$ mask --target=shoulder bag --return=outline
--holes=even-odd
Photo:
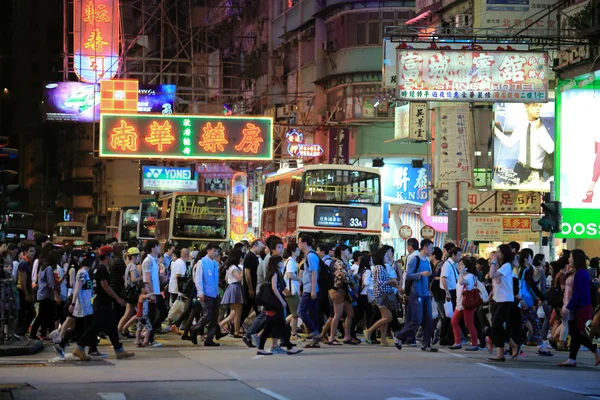
[[[464,285],[462,296],[462,305],[464,309],[470,310],[474,310],[478,308],[483,305],[483,301],[481,297],[481,294],[476,284],[474,289],[470,290],[466,290],[466,285]],[[474,277],[475,281],[478,278]]]
[[[282,309],[281,303],[275,294],[272,289],[271,282],[265,282],[260,286],[260,290],[256,296],[256,303],[264,307],[265,309],[277,311]]]

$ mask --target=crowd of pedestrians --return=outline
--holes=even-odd
[[[538,357],[552,357],[556,351],[569,351],[568,360],[557,364],[561,367],[575,367],[577,354],[582,346],[594,354],[596,365],[600,365],[600,351],[593,341],[600,332],[600,318],[594,317],[598,300],[599,258],[589,259],[582,250],[564,251],[558,261],[547,263],[544,256],[513,242],[499,246],[487,259],[467,256],[451,242],[439,249],[428,239],[407,241],[408,257],[397,261],[392,246],[384,245],[375,252],[354,251],[345,244],[314,243],[312,236],[301,234],[297,241],[285,245],[279,237],[238,243],[225,254],[217,243],[210,243],[200,250],[166,244],[163,249],[157,240],[147,241],[141,250],[135,242],[124,245],[112,240],[84,251],[68,247],[56,248],[45,238],[38,238],[36,245],[0,244],[1,275],[15,280],[18,317],[13,331],[17,338],[52,340],[57,354],[64,358],[68,346],[72,346],[72,354],[81,360],[107,356],[98,350],[99,338],[109,338],[118,359],[133,357],[134,353],[124,350],[121,340],[133,339],[136,347],[161,347],[155,336],[172,332],[196,345],[201,342],[208,347],[220,347],[219,340],[226,336],[241,340],[260,355],[293,354],[322,346],[390,345],[400,350],[405,346],[416,347],[418,342],[422,351],[435,353],[441,345],[453,350],[477,351],[487,349],[491,354],[488,362],[503,362],[525,356],[523,346],[533,346]]]

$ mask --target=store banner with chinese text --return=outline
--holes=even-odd
[[[424,164],[422,168],[415,168],[409,163],[394,164],[390,163],[386,163],[381,169],[382,185],[384,198],[384,202],[392,204],[402,204],[406,203],[419,204],[423,204],[427,201],[429,180],[428,174],[429,166]]]
[[[438,117],[436,122],[439,128],[436,132],[435,144],[436,148],[436,152],[435,187],[446,187],[450,184],[454,184],[460,182],[467,182],[471,187],[473,183],[472,156],[473,152],[471,152],[473,136],[472,120],[470,110],[468,104],[452,103],[447,104],[440,104],[437,113]]]
[[[523,242],[538,242],[540,233],[532,231],[532,227],[540,217],[520,216],[488,215],[470,215],[468,218],[468,240],[482,242],[508,242],[512,241]]]
[[[417,101],[425,100],[455,102],[506,102],[535,103],[548,101],[548,72],[549,58],[546,52],[493,51],[473,50],[430,50],[400,49],[397,56],[398,77],[397,84],[399,99]]]
[[[410,102],[409,104],[397,107],[395,110],[395,139],[423,140],[427,140],[428,118],[428,108],[426,102]]]
[[[100,123],[99,153],[101,157],[177,159],[259,160],[268,160],[273,158],[273,120],[269,117],[239,117],[180,115],[107,114],[102,114]]]
[[[536,192],[517,192],[513,191],[507,192],[497,192],[489,190],[483,191],[473,189],[468,191],[468,211],[471,213],[500,213],[539,214],[541,210],[541,195]],[[449,207],[448,204],[448,189],[434,189],[432,197],[433,205],[433,215],[440,216],[447,215]]]

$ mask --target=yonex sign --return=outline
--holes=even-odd
[[[192,192],[196,192],[198,189],[196,176],[192,172],[191,168],[179,167],[145,166],[142,166],[141,177],[141,191],[146,192],[152,191],[159,192],[173,192],[177,191]]]

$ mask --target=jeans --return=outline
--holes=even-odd
[[[36,315],[35,312],[34,302],[30,303],[25,300],[25,294],[22,290],[18,290],[19,300],[20,305],[17,316],[17,325],[15,331],[15,335],[22,336],[27,334],[28,329]]]
[[[206,340],[207,342],[211,342],[214,338],[218,327],[218,315],[220,300],[218,296],[215,298],[204,295],[204,301],[201,301],[203,312],[202,318],[199,323],[192,328],[192,334],[196,335],[200,331],[202,331],[206,326],[208,329]]]
[[[317,309],[318,299],[312,299],[310,293],[302,293],[298,310],[298,315],[302,320],[309,330],[310,334],[319,334],[318,326],[316,324],[317,313]]]
[[[156,302],[148,302],[148,317],[152,324],[152,332],[149,339],[150,343],[154,341],[154,333],[159,332],[162,328],[162,323],[168,315],[168,311],[165,302],[165,300],[160,293],[155,295]]]
[[[248,329],[246,335],[248,337],[261,331],[265,327],[266,319],[266,314],[264,310],[263,311],[259,313]]]
[[[422,347],[425,348],[431,345],[433,327],[431,298],[428,296],[418,296],[415,294],[411,293],[409,297],[409,303],[407,307],[406,314],[408,321],[401,330],[398,336],[398,339],[405,340],[415,338],[417,329],[422,325],[423,331],[423,336]]]
[[[94,306],[93,320],[92,324],[88,327],[79,339],[77,343],[80,347],[90,346],[91,348],[95,348],[98,332],[101,330],[106,333],[110,340],[115,351],[122,349],[122,345],[119,340],[119,336],[117,330],[117,321],[111,305],[105,305],[99,304]]]

